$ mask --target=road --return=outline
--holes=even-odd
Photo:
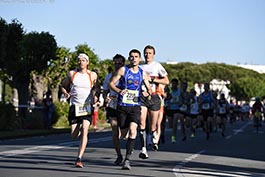
[[[132,168],[130,171],[126,170],[121,170],[121,166],[116,166],[113,164],[115,157],[110,131],[90,133],[89,140],[84,158],[85,168],[75,168],[73,164],[77,153],[78,141],[72,141],[69,134],[55,135],[43,137],[36,137],[21,139],[0,141],[0,177],[71,177],[75,176],[82,177],[88,176],[99,177],[117,177],[121,176],[136,177],[145,177],[204,176],[241,176],[245,177],[254,176],[265,176],[265,127],[264,123],[259,133],[255,132],[251,122],[247,121],[242,122],[240,121],[232,125],[228,124],[225,138],[222,137],[220,132],[212,133],[209,141],[206,140],[205,135],[202,130],[198,129],[194,138],[189,138],[184,142],[181,141],[181,137],[177,135],[177,142],[174,144],[170,143],[170,129],[165,130],[167,138],[165,144],[161,144],[157,152],[152,151],[150,146],[149,155],[149,159],[143,160],[138,158],[139,151],[140,147],[138,138],[136,145],[131,161]],[[123,154],[125,154],[125,142],[122,141]],[[180,129],[177,134],[180,135]]]

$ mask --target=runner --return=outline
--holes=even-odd
[[[222,93],[220,96],[220,99],[218,101],[218,107],[217,122],[217,126],[222,129],[221,135],[223,136],[221,137],[225,137],[225,134],[224,134],[226,126],[227,118],[229,111],[229,104],[225,97],[226,96]]]
[[[180,108],[180,112],[181,116],[179,117],[181,125],[182,137],[182,141],[185,141],[187,139],[186,132],[186,125],[189,129],[190,123],[189,118],[188,116],[190,104],[189,106],[190,97],[190,93],[187,90],[187,86],[188,86],[186,81],[182,81],[181,84],[181,91]]]
[[[182,118],[183,115],[182,115],[180,111],[181,95],[181,88],[178,87],[178,80],[175,78],[171,80],[171,87],[169,87],[166,99],[167,109],[167,113],[168,119],[170,123],[172,128],[171,143],[176,143],[176,136],[177,130],[178,120]]]
[[[199,97],[199,108],[201,113],[203,117],[203,121],[204,127],[206,134],[206,139],[209,140],[210,136],[210,131],[212,126],[213,118],[214,114],[213,113],[214,105],[216,104],[212,94],[210,90],[209,83],[205,83],[204,86],[204,91]]]
[[[248,120],[250,116],[250,107],[249,102],[246,101],[241,108],[241,115],[242,113],[241,120],[243,121]]]
[[[230,124],[231,124],[235,123],[236,119],[235,110],[235,106],[232,99],[231,101],[230,99],[229,108],[229,119],[230,117],[229,121],[230,119]]]
[[[108,85],[113,74],[115,72],[121,67],[124,66],[125,62],[125,57],[119,54],[116,54],[113,58],[114,70],[113,72],[108,74],[105,78],[103,84],[103,99],[105,100],[106,112],[107,119],[109,120],[112,130],[112,139],[113,143],[117,156],[116,160],[115,160],[114,164],[119,165],[122,163],[123,159],[121,152],[120,141],[119,139],[121,135],[120,134],[120,130],[118,126],[117,119],[118,112],[117,109],[117,100],[118,94],[114,91],[111,89],[110,89]],[[115,84],[118,85],[119,81]]]
[[[158,119],[159,115],[159,111],[161,107],[161,97],[162,93],[160,93],[158,88],[160,84],[165,85],[169,84],[167,73],[163,66],[159,63],[155,61],[154,60],[155,52],[155,48],[149,45],[144,48],[144,50],[145,64],[141,65],[141,67],[144,71],[148,73],[151,78],[149,81],[152,89],[151,94],[152,94],[151,99],[151,100],[147,98],[148,93],[145,91],[142,92],[141,101],[141,106],[140,129],[140,133],[141,151],[139,155],[139,157],[143,159],[147,159],[148,155],[146,145],[146,125],[147,113],[150,117],[151,121],[151,134],[153,138],[153,140],[158,140],[159,136],[157,132],[159,132],[158,128],[160,127]],[[159,149],[155,141],[153,149],[155,150]],[[149,110],[149,115],[148,113]]]
[[[190,107],[189,111],[190,109],[189,115],[191,123],[190,127],[191,133],[191,138],[195,137],[195,133],[198,123],[199,108],[198,101],[198,96],[197,98],[195,89],[190,89]]]
[[[128,132],[129,134],[126,145],[126,154],[125,159],[123,163],[122,169],[130,170],[131,168],[130,161],[130,157],[133,151],[137,134],[137,126],[138,126],[141,113],[141,109],[140,105],[141,105],[140,99],[142,83],[144,82],[145,86],[150,94],[151,90],[148,80],[151,78],[138,66],[141,60],[141,54],[139,50],[134,49],[129,52],[129,59],[130,63],[128,66],[124,66],[118,69],[118,71],[114,73],[109,84],[110,88],[118,94],[118,108],[117,106],[118,114],[118,125],[122,131]],[[119,80],[119,84],[117,87],[116,84]]]
[[[261,101],[260,102],[260,97],[256,97],[255,100],[255,102],[252,107],[253,123],[254,126],[258,128],[258,127],[262,126],[261,121],[262,123],[262,119],[263,105]]]
[[[70,103],[68,119],[71,127],[71,135],[74,140],[80,136],[81,136],[79,148],[76,161],[74,166],[82,168],[84,166],[82,162],[82,157],[85,151],[88,139],[88,130],[92,120],[93,107],[92,105],[98,101],[98,97],[94,96],[92,90],[93,86],[97,80],[97,73],[88,70],[89,62],[89,58],[86,54],[82,53],[78,55],[78,69],[72,70],[68,73],[67,77],[63,80],[62,85],[62,92],[65,96],[66,99],[70,98]]]

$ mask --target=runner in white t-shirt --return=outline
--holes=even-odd
[[[148,157],[146,146],[146,121],[148,113],[151,120],[151,135],[153,140],[154,146],[153,145],[154,150],[158,150],[158,146],[157,144],[159,139],[160,133],[160,124],[162,120],[162,115],[160,118],[159,114],[161,107],[161,96],[163,93],[164,86],[169,84],[168,75],[166,71],[162,65],[154,60],[155,53],[155,49],[153,46],[147,45],[144,49],[145,64],[144,64],[140,66],[150,77],[150,81],[149,81],[152,89],[152,93],[147,93],[146,91],[142,91],[141,102],[141,106],[140,129],[140,140],[142,149],[139,155],[139,157],[143,159],[147,159]],[[151,94],[151,98],[147,95]],[[161,120],[157,119],[161,118]]]

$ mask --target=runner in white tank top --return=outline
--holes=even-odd
[[[77,71],[73,71],[77,73],[73,73],[74,75],[73,80],[71,84],[70,95],[71,95],[70,100],[70,105],[92,103],[93,99],[93,96],[91,91],[92,87],[90,80],[91,78],[90,73],[81,73]]]
[[[97,79],[97,74],[87,69],[89,64],[89,57],[85,54],[79,54],[78,59],[78,69],[70,71],[67,76],[62,83],[62,92],[65,96],[66,99],[70,98],[70,103],[68,119],[71,126],[71,134],[73,139],[77,138],[81,135],[79,148],[78,152],[78,156],[75,163],[75,166],[81,168],[84,166],[81,160],[87,145],[88,137],[88,130],[92,120],[92,112],[93,114],[92,105],[93,103],[98,101],[98,98],[92,94],[92,86],[96,83]],[[70,92],[67,91],[70,86]]]

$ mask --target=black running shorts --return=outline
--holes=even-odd
[[[139,106],[118,106],[117,111],[118,109],[118,113],[117,118],[118,124],[121,129],[129,128],[131,122],[133,122],[137,124],[139,124],[139,122],[141,111],[141,107]]]
[[[152,111],[156,111],[160,110],[161,106],[161,97],[160,99],[159,95],[155,94],[153,95],[151,95],[151,99],[149,101],[148,97],[144,97],[142,94],[140,98],[141,102],[141,106],[148,107],[146,108]]]
[[[81,124],[83,120],[88,120],[91,124],[92,120],[92,115],[85,116],[81,116],[77,117],[75,115],[75,106],[73,105],[72,104],[69,108],[68,118],[69,124],[70,125],[79,123]],[[92,111],[93,113],[93,110]]]

